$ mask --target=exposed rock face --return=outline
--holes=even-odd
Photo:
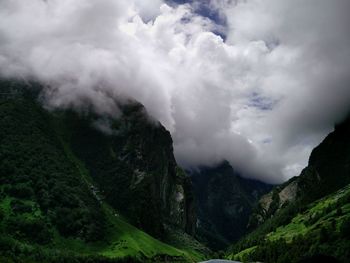
[[[301,173],[299,177],[294,177],[282,185],[274,188],[271,192],[264,196],[259,200],[259,204],[250,220],[252,225],[260,224],[268,218],[272,217],[279,209],[285,206],[289,203],[296,201],[306,204],[325,196],[341,188],[350,183],[350,117],[340,124],[335,126],[335,130],[326,137],[322,143],[313,150],[309,159],[309,164]]]
[[[292,181],[285,184],[276,187],[270,192],[261,197],[250,218],[249,223],[249,228],[254,228],[262,223],[267,219],[271,217],[271,216],[289,203],[295,201],[297,197],[298,191],[298,185],[297,181]]]
[[[272,193],[269,193],[261,197],[260,201],[259,199],[259,205],[260,203],[261,207],[264,211],[268,211],[271,205],[273,199],[272,198]]]
[[[134,224],[156,237],[162,237],[164,233],[164,224],[171,224],[193,235],[196,220],[191,189],[191,182],[177,165],[173,155],[172,140],[170,134],[161,124],[149,119],[142,105],[135,103],[122,107],[123,116],[116,120],[106,120],[112,125],[109,135],[91,127],[92,116],[83,119],[73,113],[66,117],[71,126],[71,143],[76,154],[84,161],[86,166],[90,171],[91,175],[98,184],[107,202],[132,220]]]
[[[313,150],[310,157],[308,166],[302,172],[298,184],[300,188],[300,193],[306,200],[314,200],[337,190],[343,187],[350,182],[350,116],[343,122],[335,126],[335,130],[326,137],[322,143]]]
[[[71,262],[85,261],[102,262],[110,261],[100,254],[121,252],[121,256],[127,258],[111,260],[132,262],[141,260],[149,262],[171,261],[184,262],[193,257],[185,254],[189,246],[196,253],[195,258],[211,253],[184,230],[193,235],[196,218],[190,180],[176,164],[172,151],[172,141],[170,135],[159,123],[149,120],[142,106],[135,104],[122,107],[123,115],[116,120],[95,116],[88,111],[84,114],[67,111],[46,111],[36,100],[41,87],[38,83],[35,91],[25,83],[0,79],[0,141],[0,217],[1,261],[31,261],[35,258],[39,258],[46,262],[52,262],[60,259]],[[166,237],[170,236],[179,250],[157,242],[137,229],[128,225],[129,219],[155,236],[161,237],[164,230]],[[79,242],[79,247],[71,246],[72,242]],[[18,257],[13,254],[13,249],[19,250]],[[17,247],[25,245],[25,251]],[[134,238],[142,235],[141,240]]]
[[[297,182],[295,181],[293,181],[281,190],[278,194],[280,202],[279,206],[282,207],[286,202],[290,202],[295,200],[297,196],[298,186]]]
[[[221,249],[239,238],[246,233],[248,221],[250,215],[253,207],[260,196],[270,190],[271,186],[265,184],[260,182],[243,178],[239,176],[226,161],[221,165],[214,168],[203,168],[198,171],[190,173],[192,180],[196,197],[196,201],[198,217],[197,230],[197,235],[199,239],[213,249]]]

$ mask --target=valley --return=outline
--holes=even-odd
[[[204,259],[209,250],[191,237],[191,229],[186,222],[191,219],[191,212],[187,209],[186,190],[180,168],[175,168],[171,150],[168,156],[161,143],[164,161],[171,161],[162,167],[156,165],[154,169],[166,169],[158,172],[159,176],[169,176],[170,184],[143,169],[153,169],[151,163],[136,156],[146,153],[132,144],[131,131],[123,153],[129,157],[120,157],[123,162],[118,161],[115,153],[124,147],[113,149],[105,142],[111,137],[87,125],[89,121],[71,112],[48,113],[36,101],[34,92],[27,93],[24,83],[3,81],[0,86],[5,89],[12,85],[21,91],[14,97],[1,99],[0,108],[0,154],[1,158],[0,175],[0,198],[1,262],[12,262],[10,258],[24,262],[35,262],[40,258],[40,262],[61,262],[62,258],[68,262],[75,260],[84,262],[88,258],[95,262],[119,262],[174,259],[194,262]],[[103,179],[113,180],[117,172],[116,182],[110,181],[106,184],[97,177],[101,167],[92,166],[89,157],[101,160],[104,169],[114,162],[116,167],[109,166],[110,174],[103,174]],[[141,120],[125,119],[123,125],[140,122],[145,122],[145,129],[154,127],[155,132],[160,131],[170,143],[170,138],[162,128]],[[163,201],[148,194],[160,187],[160,181],[167,189]],[[81,133],[75,137],[75,132],[83,131],[89,135],[89,140],[72,144],[74,137],[82,141],[84,137]],[[169,235],[180,248],[166,244]],[[86,159],[79,154],[88,154],[87,149],[95,150]],[[183,197],[176,200],[177,191],[181,191]],[[171,213],[169,220],[165,219],[167,212]],[[141,134],[136,133],[135,138],[139,139]],[[131,158],[140,158],[138,163]],[[130,166],[124,158],[129,158]],[[147,165],[152,168],[141,168]],[[142,174],[144,178],[136,178]],[[134,209],[130,215],[129,209]],[[137,193],[141,199],[137,200]],[[161,208],[163,210],[149,210]]]
[[[184,171],[177,165],[174,157],[170,133],[159,123],[153,123],[140,103],[132,102],[120,105],[121,116],[116,119],[99,116],[90,112],[77,112],[70,110],[46,110],[39,102],[40,85],[33,83],[29,90],[27,84],[11,80],[2,80],[1,90],[16,90],[15,95],[0,98],[0,258],[1,262],[48,262],[236,262],[298,262],[318,254],[330,256],[345,263],[349,256],[350,240],[350,188],[349,184],[350,136],[350,121],[346,120],[336,126],[334,131],[312,152],[309,163],[300,175],[281,185],[274,186],[241,177],[227,161],[216,167],[204,167],[191,171]],[[211,258],[223,258],[210,261]]]
[[[320,263],[350,263],[350,0],[342,0],[34,0],[0,0],[0,263]]]

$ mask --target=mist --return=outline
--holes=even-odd
[[[306,164],[311,151],[322,139],[350,110],[350,35],[349,20],[350,2],[346,0],[288,0],[284,1],[276,0],[214,0],[205,2],[206,7],[215,11],[215,16],[199,12],[202,1],[192,1],[186,4],[166,3],[160,0],[149,1],[103,0],[96,1],[88,0],[1,0],[0,5],[0,76],[39,81],[45,86],[43,93],[44,103],[47,108],[72,108],[77,110],[89,106],[99,115],[119,116],[119,110],[115,101],[131,99],[141,102],[152,117],[160,121],[172,134],[177,162],[188,170],[202,165],[213,166],[227,159],[244,176],[272,183],[279,183],[297,175]]]

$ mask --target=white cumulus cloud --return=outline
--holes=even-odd
[[[169,5],[161,1],[91,0],[1,0],[0,5],[0,73],[4,76],[34,79],[45,83],[46,104],[51,107],[93,108],[98,113],[118,116],[115,100],[132,98],[144,104],[150,114],[161,122],[172,133],[176,158],[181,165],[188,167],[217,164],[223,160],[227,160],[245,175],[270,182],[281,182],[299,173],[306,162],[311,150],[342,116],[349,110],[350,100],[349,21],[348,16],[350,2],[343,0],[293,0],[238,0],[234,1],[218,0],[207,2],[207,6],[213,9],[226,25],[218,25],[198,12],[198,0],[191,4]],[[225,32],[225,39],[213,32]]]

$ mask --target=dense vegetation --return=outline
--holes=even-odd
[[[186,261],[195,261],[202,257],[200,247],[187,251],[174,248],[159,241],[129,224],[127,217],[121,216],[125,210],[118,206],[111,207],[107,202],[112,201],[107,192],[113,189],[100,189],[93,176],[97,174],[93,169],[103,167],[98,165],[91,165],[92,159],[85,159],[82,153],[89,150],[89,145],[96,146],[99,142],[86,141],[82,144],[74,139],[77,134],[72,125],[76,122],[83,130],[98,134],[94,138],[101,139],[101,145],[106,147],[104,143],[108,135],[103,135],[90,126],[83,126],[94,120],[89,117],[83,118],[79,123],[79,116],[71,112],[62,112],[50,113],[45,110],[36,101],[32,86],[31,92],[27,92],[22,83],[1,80],[0,87],[1,92],[0,99],[0,262],[109,262]],[[111,178],[117,191],[121,190],[121,181]],[[130,202],[121,191],[121,199],[126,208]],[[98,161],[103,162],[104,155],[99,152],[95,152]],[[104,164],[108,169],[108,164],[111,160],[106,158]],[[159,218],[150,218],[150,224],[156,219],[159,224]],[[189,235],[188,240],[195,244]],[[145,196],[150,194],[142,192]],[[115,170],[112,175],[117,175]],[[127,125],[132,126],[131,121]],[[118,147],[117,141],[114,146]]]
[[[335,126],[335,130],[328,135],[312,152],[309,161],[308,166],[301,172],[300,176],[292,178],[283,184],[275,187],[269,194],[264,196],[259,202],[259,204],[253,212],[250,224],[252,227],[256,227],[267,219],[273,217],[276,212],[292,203],[294,207],[304,206],[312,202],[329,194],[333,193],[346,185],[350,183],[350,130],[350,116],[342,122]],[[292,208],[288,208],[290,212]]]
[[[198,261],[211,252],[192,237],[196,219],[190,181],[176,164],[172,152],[172,143],[170,135],[164,128],[148,119],[139,104],[120,105],[122,115],[118,120],[98,117],[88,112],[78,114],[71,111],[47,112],[37,101],[36,86],[32,87],[29,93],[22,83],[0,80],[0,262],[53,262],[62,263],[98,262]],[[270,195],[271,201],[262,221],[250,222],[251,226],[261,225],[229,249],[227,258],[245,261],[283,262],[297,262],[303,258],[319,254],[329,255],[343,262],[350,258],[350,186],[343,187],[350,182],[350,119],[337,127],[311,155],[309,165],[300,176],[274,188]],[[199,213],[198,238],[218,249],[245,232],[245,226],[254,203],[270,187],[253,181],[246,181],[234,174],[231,167],[226,164],[216,169],[201,171],[201,181],[192,173],[192,179],[197,192]],[[281,202],[281,191],[292,184],[296,185],[296,197]],[[163,240],[170,241],[173,246],[167,245],[133,226],[134,225]]]
[[[91,123],[95,121],[95,125],[101,125],[101,120],[94,120],[93,116],[80,117],[73,113],[64,115],[62,122],[69,127],[69,142],[74,152],[85,164],[91,175],[107,202],[130,219],[137,226],[156,237],[164,239],[164,223],[173,224],[192,234],[195,222],[195,218],[192,203],[191,189],[187,189],[189,182],[181,169],[177,167],[173,154],[171,135],[165,128],[149,120],[141,105],[137,103],[119,106],[123,112],[122,116],[116,120],[104,119],[104,125],[111,123],[111,130],[109,134],[103,133],[95,129],[91,129]],[[182,195],[178,203],[175,195]]]
[[[9,232],[14,233],[19,237],[26,238],[31,238],[40,243],[48,243],[54,233],[50,233],[48,224],[52,224],[56,227],[60,234],[66,237],[72,236],[81,238],[87,241],[94,241],[103,238],[105,222],[101,207],[88,188],[87,184],[82,181],[81,175],[75,165],[66,158],[64,150],[58,138],[51,135],[55,134],[50,125],[50,118],[40,107],[30,100],[21,99],[2,101],[0,115],[0,161],[0,176],[2,203],[7,204],[6,211],[13,213],[11,217],[4,217],[3,222]],[[26,213],[29,216],[21,216]]]
[[[322,254],[332,256],[342,262],[346,262],[350,257],[350,185],[339,191],[307,206],[303,206],[300,202],[289,205],[278,212],[255,231],[250,234],[234,245],[230,250],[229,258],[244,261],[285,262],[298,262],[304,258],[318,254]]]
[[[312,151],[308,166],[304,169],[299,177],[293,178],[282,185],[276,187],[267,195],[262,197],[251,218],[250,226],[255,226],[255,230],[230,248],[229,258],[244,260],[256,260],[270,262],[297,262],[304,258],[319,254],[332,256],[342,262],[347,262],[350,257],[350,235],[349,231],[350,211],[350,120],[349,117],[340,124],[336,125],[335,130],[327,136],[323,142]]]

